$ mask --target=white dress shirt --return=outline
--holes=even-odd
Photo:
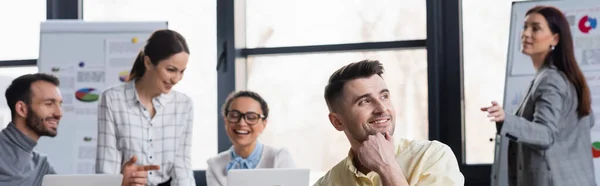
[[[155,116],[151,117],[149,113],[139,100],[134,81],[130,81],[107,89],[101,95],[98,113],[98,137],[96,167],[96,172],[103,174],[120,174],[122,165],[134,155],[138,157],[137,165],[148,165],[152,164],[161,166],[160,170],[148,172],[148,185],[157,185],[172,179],[171,186],[190,186],[195,184],[190,158],[193,121],[193,105],[190,98],[182,93],[174,91],[151,99],[156,111]]]

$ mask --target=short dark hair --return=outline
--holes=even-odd
[[[228,114],[230,105],[231,105],[231,102],[237,98],[243,97],[247,97],[251,98],[255,100],[260,104],[262,112],[264,113],[261,113],[265,116],[264,119],[267,119],[269,114],[269,108],[267,102],[257,93],[252,91],[244,90],[245,91],[232,92],[227,98],[223,106],[221,112],[224,117]]]
[[[146,70],[144,62],[144,57],[147,56],[149,57],[152,64],[157,66],[160,61],[168,58],[178,53],[183,52],[190,54],[190,52],[186,41],[184,37],[176,31],[167,29],[162,29],[154,32],[149,38],[143,50],[139,52],[139,53],[135,60],[129,76],[128,81],[130,81],[137,78],[141,78],[144,74]]]
[[[334,72],[330,77],[326,86],[324,96],[328,107],[330,111],[334,110],[333,108],[334,104],[342,94],[342,91],[347,81],[354,80],[354,79],[371,77],[373,75],[378,75],[381,77],[384,72],[384,68],[382,64],[377,60],[363,60],[358,62],[354,62],[342,67]]]
[[[16,114],[16,110],[15,106],[18,101],[22,101],[28,104],[30,103],[32,98],[31,91],[31,86],[34,82],[41,81],[49,82],[58,87],[60,84],[58,78],[53,75],[42,73],[37,73],[33,74],[29,74],[23,75],[13,80],[12,82],[6,90],[5,94],[6,100],[11,112],[11,116],[14,121]]]

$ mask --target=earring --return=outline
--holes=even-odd
[[[555,48],[555,46],[551,45],[551,50],[554,50]]]

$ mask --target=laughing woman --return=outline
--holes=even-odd
[[[295,164],[289,151],[283,148],[276,148],[260,143],[257,139],[266,127],[269,110],[267,103],[259,94],[251,91],[241,91],[232,94],[227,98],[222,108],[222,113],[224,118],[226,131],[229,138],[233,145],[230,149],[221,153],[207,161],[208,167],[206,173],[207,185],[214,186],[227,186],[226,182],[227,172],[232,169],[276,168],[294,168]]]

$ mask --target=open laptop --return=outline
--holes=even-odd
[[[72,174],[70,175],[44,175],[42,182],[42,186],[79,186],[83,185],[88,186],[121,186],[122,180],[122,174]]]
[[[228,171],[227,176],[227,185],[230,186],[309,186],[310,169],[281,169],[277,168],[275,169],[233,169]]]

